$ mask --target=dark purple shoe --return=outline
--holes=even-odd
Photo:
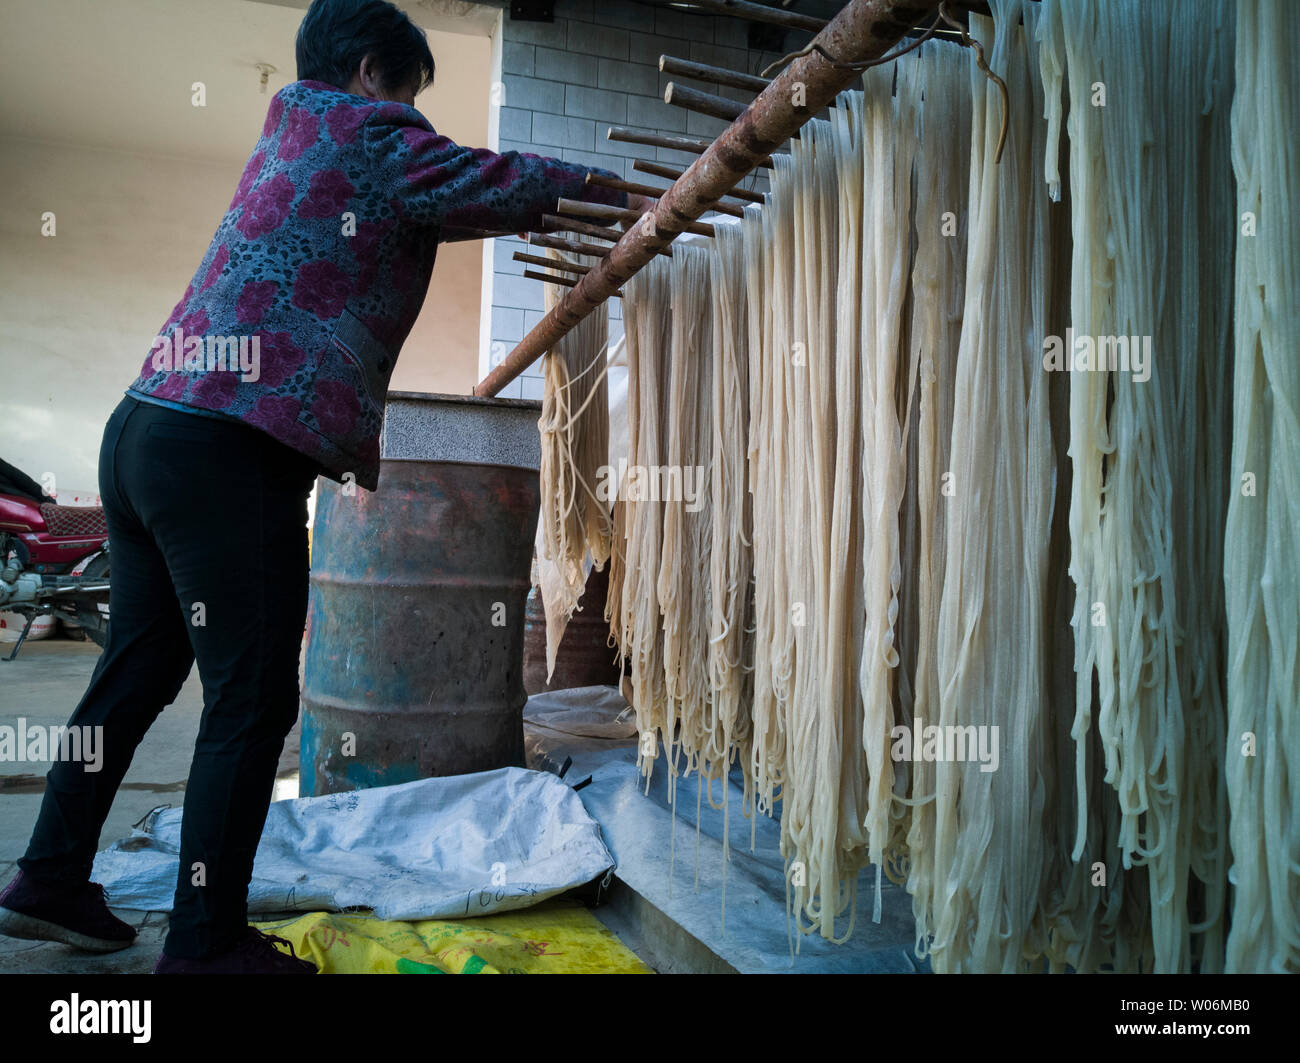
[[[130,946],[136,938],[136,930],[109,912],[102,885],[89,882],[67,889],[55,889],[37,883],[21,871],[0,894],[0,934],[22,939],[58,941],[86,951],[102,953],[116,951]]]
[[[212,956],[201,958],[172,957],[163,952],[154,969],[154,974],[317,974],[319,968],[310,961],[297,957],[293,945],[285,939],[264,933],[249,925],[244,936],[232,948]],[[276,943],[287,946],[290,954],[286,955],[275,947]]]

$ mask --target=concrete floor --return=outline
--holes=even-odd
[[[181,806],[202,708],[202,689],[194,669],[174,704],[163,712],[138,748],[101,835],[99,849],[129,834],[133,825],[158,805]],[[65,725],[86,689],[100,652],[92,642],[76,642],[60,638],[25,643],[16,661],[0,661],[0,724],[14,725],[19,716],[32,725]],[[0,973],[149,973],[159,955],[167,926],[166,914],[113,909],[116,915],[140,929],[133,947],[100,957],[54,943],[36,943],[0,936]],[[0,761],[0,889],[16,874],[16,862],[24,853],[40,807],[47,764]],[[297,796],[299,728],[296,724],[287,741],[279,765],[276,799]],[[12,645],[0,644],[0,657],[12,651]]]

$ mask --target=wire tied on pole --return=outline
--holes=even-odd
[[[1002,105],[1002,119],[998,142],[994,158],[995,165],[1000,163],[1007,136],[1009,115],[1009,94],[1005,82],[989,68],[985,60],[983,48],[977,41],[970,37],[968,30],[962,23],[952,17],[948,10],[947,0],[939,6],[939,16],[952,27],[961,33],[961,44],[974,50],[978,69],[989,79],[997,85],[1000,93]]]

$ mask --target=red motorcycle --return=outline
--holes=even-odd
[[[0,575],[0,610],[15,612],[27,619],[13,652],[4,660],[15,658],[37,617],[51,614],[76,624],[101,647],[106,644],[108,623],[109,565],[106,521],[102,507],[62,507],[29,476],[0,459]]]

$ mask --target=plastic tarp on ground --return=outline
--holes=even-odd
[[[271,912],[370,909],[381,920],[447,919],[520,909],[604,875],[614,864],[597,826],[572,788],[551,774],[508,767],[493,771],[272,803],[259,846],[249,892],[249,912]],[[103,885],[112,907],[170,912],[178,874],[181,808],[166,808],[152,812],[134,833],[96,855],[93,879]]]

